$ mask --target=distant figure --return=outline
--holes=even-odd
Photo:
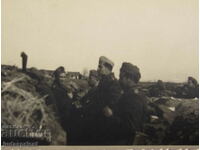
[[[157,83],[157,87],[158,85],[159,89],[163,90],[167,89],[166,88],[162,80],[158,80]]]
[[[25,72],[26,72],[27,66],[28,55],[24,52],[21,53],[22,61],[22,71]]]
[[[192,77],[188,77],[188,79],[186,83],[181,86],[176,88],[175,91],[176,89],[176,96],[174,97],[181,98],[189,98],[187,99],[194,98],[199,98],[199,85],[196,79]]]
[[[193,88],[198,87],[198,83],[196,79],[190,76],[191,77],[188,77],[187,85],[190,87],[195,87]]]
[[[149,89],[150,95],[152,97],[157,97],[166,96],[166,92],[165,94],[166,89],[165,85],[162,80],[158,80],[156,84],[150,87],[150,91]]]
[[[195,97],[199,98],[199,85],[196,79],[192,77],[188,77],[188,81],[187,82],[184,86],[184,90],[183,88],[184,94],[184,98],[195,98]]]

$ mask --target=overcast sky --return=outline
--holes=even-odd
[[[16,65],[21,66],[20,52],[25,51],[29,56],[28,67],[36,67],[39,69],[54,69],[61,65],[65,67],[67,71],[78,71],[82,72],[84,68],[96,70],[99,56],[103,55],[109,58],[115,62],[114,71],[117,78],[122,62],[130,62],[138,66],[142,72],[142,81],[154,81],[160,79],[167,81],[181,82],[186,80],[188,76],[193,76],[198,79],[198,0],[2,0],[2,64]]]

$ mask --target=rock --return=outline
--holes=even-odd
[[[37,91],[37,86],[38,80],[32,78],[26,74],[21,72],[16,69],[8,68],[4,67],[2,71],[7,73],[2,81],[1,93],[2,97],[2,125],[4,126],[3,130],[5,134],[11,130],[7,128],[9,125],[18,127],[13,129],[17,131],[20,126],[20,130],[25,132],[27,128],[32,130],[32,126],[39,130],[42,129],[50,131],[51,141],[47,141],[47,139],[43,140],[40,137],[38,140],[38,137],[32,138],[30,136],[26,138],[19,136],[15,138],[11,137],[7,138],[2,136],[2,141],[12,142],[19,141],[17,142],[30,141],[37,141],[41,144],[53,144],[57,145],[61,144],[65,144],[66,140],[66,136],[64,131],[61,126],[58,119],[55,115],[55,110],[45,104],[46,99],[48,95],[43,95]]]
[[[163,144],[178,145],[198,145],[199,143],[199,106],[198,101],[192,100],[193,99],[189,99],[187,100],[182,100],[182,101],[176,108],[176,116],[173,122],[166,132],[166,135],[163,141]]]

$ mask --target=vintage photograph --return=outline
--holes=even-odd
[[[1,74],[1,146],[37,146],[41,145],[78,146],[106,146],[165,145],[199,145],[199,27],[198,0],[2,0],[2,19]]]

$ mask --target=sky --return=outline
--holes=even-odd
[[[198,49],[198,0],[19,0],[2,0],[2,45],[1,58],[2,64],[15,65],[21,67],[21,62],[20,53],[23,51],[28,54],[28,67],[35,67],[39,69],[55,69],[60,66],[64,66],[67,71],[76,71],[83,72],[84,69],[97,69],[99,57],[103,55],[112,60],[115,64],[113,70],[118,79],[119,74],[119,70],[123,62],[129,62],[139,67],[142,75],[141,81],[155,81],[159,79],[166,81],[181,82],[186,81],[188,76],[198,77],[199,72],[198,59],[199,54]]]

